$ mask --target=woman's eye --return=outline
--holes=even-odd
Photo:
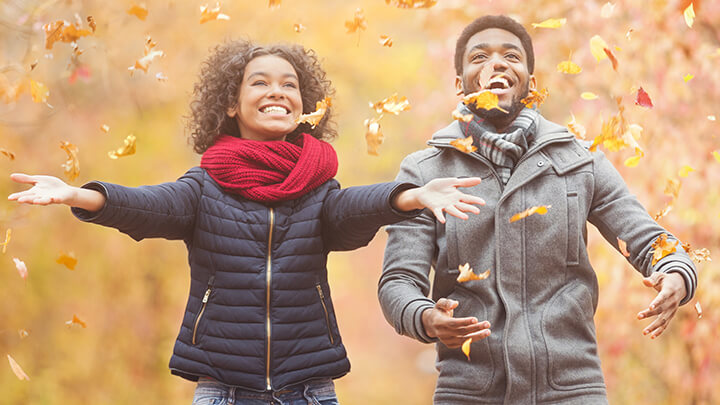
[[[253,86],[261,85],[265,85],[268,84],[264,81],[259,80],[252,83]]]
[[[285,87],[296,88],[297,88],[297,85],[294,83],[287,83],[286,82]]]

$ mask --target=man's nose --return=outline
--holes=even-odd
[[[495,53],[490,56],[490,58],[488,62],[495,69],[499,67],[502,68],[507,68],[508,66],[507,62],[501,54],[500,54]]]

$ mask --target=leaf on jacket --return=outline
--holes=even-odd
[[[699,302],[696,302],[695,306],[694,307],[696,311],[699,320],[700,319],[701,319],[703,314],[702,309],[702,308]]]
[[[358,32],[363,31],[367,29],[367,22],[363,12],[362,8],[357,8],[355,11],[354,16],[352,20],[346,20],[345,25],[348,34]]]
[[[452,115],[453,119],[467,123],[471,122],[473,119],[473,114],[464,114],[457,110],[453,110]]]
[[[469,94],[463,97],[464,104],[468,105],[475,104],[476,108],[488,110],[495,109],[508,113],[507,111],[498,106],[499,100],[497,95],[493,93],[488,90],[482,90],[477,92]]]
[[[146,18],[148,14],[148,10],[145,4],[132,4],[128,10],[126,11],[128,15],[133,15],[139,19],[143,21],[145,21]]]
[[[378,150],[379,146],[383,143],[385,138],[381,130],[379,122],[381,116],[377,118],[370,118],[365,120],[364,123],[366,133],[365,135],[367,146],[367,150],[368,154],[375,156],[379,156]]]
[[[683,11],[683,14],[686,25],[690,28],[692,28],[694,21],[694,20],[696,16],[694,10],[693,3],[691,2],[687,8]]]
[[[200,24],[203,24],[209,21],[218,20],[229,20],[230,18],[229,16],[220,12],[221,4],[217,2],[215,8],[211,8],[206,4],[200,7],[201,16],[200,17]]]
[[[129,156],[135,154],[136,150],[136,138],[133,134],[129,134],[124,141],[124,145],[116,150],[108,152],[108,156],[112,159],[117,159],[120,157]]]
[[[692,167],[688,165],[683,165],[685,166],[682,166],[678,173],[678,176],[684,178],[688,177],[689,173],[695,171]]]
[[[576,117],[575,119],[574,114],[571,114],[571,120],[567,125],[568,128],[570,132],[574,134],[577,138],[581,139],[585,139],[586,135],[587,132],[585,127],[581,124],[577,122],[576,121]]]
[[[309,123],[313,129],[321,121],[326,112],[328,108],[332,105],[330,97],[325,97],[324,99],[316,102],[316,111],[306,114],[302,114],[294,121],[299,124],[302,123]]]
[[[65,323],[68,328],[72,328],[74,326],[81,326],[82,328],[86,328],[86,323],[82,320],[75,314],[73,314],[73,316],[71,320],[65,322]]]
[[[539,107],[545,100],[549,94],[548,90],[546,88],[539,91],[535,90],[531,90],[528,96],[522,99],[521,102],[528,108],[533,108],[534,103]]]
[[[652,243],[651,247],[653,250],[653,256],[652,263],[653,267],[659,260],[670,254],[675,252],[679,241],[677,240],[670,241],[667,234],[663,233]]]
[[[566,18],[552,18],[543,21],[539,23],[532,23],[533,28],[543,28],[554,29],[559,28],[565,25],[567,20]]]
[[[429,8],[437,4],[437,0],[385,0],[387,5],[392,5],[398,8],[404,9],[408,9]]]
[[[651,99],[648,93],[641,87],[640,87],[637,92],[635,103],[637,105],[648,108],[653,108],[653,104]]]
[[[0,154],[1,154],[7,157],[11,160],[14,160],[15,158],[15,154],[3,148],[0,148]]]
[[[70,253],[61,253],[61,255],[56,259],[56,263],[61,264],[68,268],[70,270],[74,270],[77,263],[77,258],[76,258],[74,253],[72,252],[68,252]]]
[[[303,24],[299,23],[295,23],[294,25],[293,23],[293,28],[294,32],[299,33],[300,33],[306,30],[306,28]]]
[[[551,207],[551,205],[543,205],[541,206],[534,206],[526,210],[516,214],[512,216],[509,220],[510,223],[523,219],[529,216],[534,214],[545,215]]]
[[[470,360],[470,352],[471,348],[472,338],[468,338],[463,342],[462,347],[462,351],[466,356],[468,360],[469,362]]]
[[[13,372],[17,377],[20,380],[25,380],[29,381],[30,379],[17,362],[8,354],[7,357],[11,368]]]
[[[11,239],[12,229],[10,228],[9,227],[6,231],[4,243],[3,241],[2,246],[2,252],[3,254],[6,253],[7,246]]]
[[[460,272],[456,280],[460,283],[469,281],[478,280],[483,280],[489,277],[490,273],[489,269],[484,272],[479,274],[475,274],[472,268],[470,268],[469,263],[459,266],[458,269]]]
[[[560,62],[557,66],[557,71],[561,73],[574,75],[582,72],[582,68],[571,60],[569,60]]]
[[[25,263],[21,260],[17,258],[13,258],[18,273],[23,280],[27,280],[28,274],[28,270]]]
[[[622,256],[628,257],[631,255],[630,254],[627,250],[627,246],[626,242],[618,237],[617,238],[618,245],[620,252],[624,255]]]
[[[393,41],[391,37],[387,35],[380,35],[379,38],[379,44],[386,47],[392,47],[393,45]]]
[[[164,52],[160,50],[153,50],[157,45],[157,43],[153,41],[150,36],[147,36],[145,41],[144,56],[136,60],[134,65],[128,68],[132,77],[134,71],[141,70],[146,73],[147,73],[149,66],[154,60],[157,57],[161,57],[166,56]]]
[[[79,175],[79,171],[78,148],[70,142],[65,141],[61,141],[60,147],[67,153],[68,157],[67,161],[61,165],[64,169],[66,177],[71,181],[74,181]]]
[[[451,140],[450,144],[460,151],[464,153],[472,153],[478,149],[473,144],[473,139],[471,135],[466,138],[462,138]]]
[[[369,102],[369,107],[375,110],[377,114],[382,114],[386,112],[391,114],[397,115],[401,112],[410,110],[411,107],[409,102],[405,96],[399,97],[397,93],[394,93],[393,95],[380,101],[375,103]]]
[[[697,264],[707,261],[709,262],[712,261],[710,255],[710,251],[706,248],[697,249],[693,249],[689,243],[682,244],[683,249],[687,252],[692,261]]]

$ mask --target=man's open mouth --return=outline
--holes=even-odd
[[[499,74],[501,75],[496,75],[490,78],[484,86],[484,90],[489,90],[494,93],[502,93],[506,90],[510,89],[514,84],[512,80],[504,74]]]

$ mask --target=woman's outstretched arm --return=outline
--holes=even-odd
[[[102,193],[94,190],[70,186],[58,178],[52,176],[40,175],[30,175],[19,173],[15,173],[10,176],[13,181],[25,184],[32,184],[31,188],[20,192],[14,193],[8,196],[8,200],[15,201],[19,203],[38,205],[62,204],[83,209],[92,212],[98,211],[105,205],[106,199]]]

